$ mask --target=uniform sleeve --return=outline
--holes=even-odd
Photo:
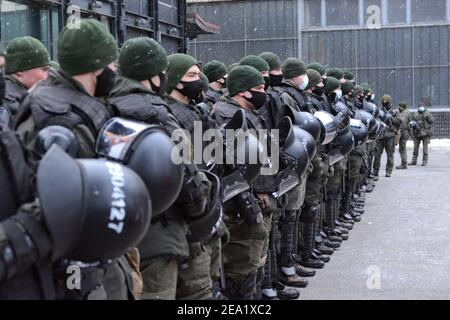
[[[286,105],[287,105],[297,111],[300,111],[294,99],[288,94],[284,92],[280,95],[282,102]]]

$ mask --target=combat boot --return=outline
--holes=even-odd
[[[390,176],[391,178],[391,173],[386,173],[385,177],[389,178]]]
[[[313,250],[315,246],[315,229],[313,223],[305,223],[302,234],[304,245],[305,246],[303,252],[301,252],[301,257],[302,265],[308,268],[319,269],[324,267],[324,262],[317,258],[313,257]],[[328,240],[324,240],[324,242],[326,241]]]
[[[348,235],[349,231],[349,229],[345,228],[346,227],[336,225],[335,229],[339,231],[342,235]]]
[[[360,214],[363,214],[365,211],[364,210],[356,206],[350,210],[354,213],[362,215]]]
[[[408,165],[417,165],[417,159],[414,159],[414,157]]]
[[[336,227],[339,228],[344,228],[348,230],[352,230],[353,226],[353,224],[349,223],[343,221],[338,218],[335,222]]]
[[[353,218],[355,222],[360,222],[361,220],[361,216],[357,214],[353,215]]]
[[[292,288],[289,288],[282,284],[283,283],[278,282],[276,286],[278,298],[281,300],[293,300],[298,299],[300,295],[300,291],[296,289]]]
[[[322,244],[321,244],[316,247],[316,248],[321,254],[325,254],[330,255],[334,253],[334,250],[333,249]]]
[[[335,249],[339,248],[340,246],[340,242],[336,242],[328,240],[325,240],[323,244],[328,247]]]
[[[286,275],[282,270],[280,273],[279,282],[284,285],[286,286],[298,288],[303,288],[307,286],[308,285],[308,281],[302,278],[296,273],[294,268],[294,273],[291,275]]]
[[[303,266],[299,263],[295,263],[295,269],[297,274],[301,277],[313,277],[316,273],[317,272],[313,269],[307,268]]]
[[[379,179],[379,178],[378,174],[377,174],[373,176],[373,180],[376,181],[380,180]]]
[[[407,164],[402,164],[398,166],[396,166],[396,169],[400,170],[404,169],[408,169]]]

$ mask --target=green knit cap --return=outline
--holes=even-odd
[[[229,92],[229,96],[232,97],[236,95],[241,92],[244,92],[259,85],[264,84],[265,82],[260,72],[256,69],[254,67],[245,65],[246,66],[239,66],[232,69],[228,75],[227,82],[227,88]]]
[[[326,71],[324,66],[322,64],[315,62],[311,63],[307,66],[308,69],[312,69],[317,71],[322,76],[324,75]]]
[[[322,81],[322,78],[319,72],[313,69],[309,69],[308,68],[307,73],[309,80],[309,82],[307,88],[308,89],[309,89],[316,86],[317,85]]]
[[[119,60],[120,71],[122,76],[138,81],[149,79],[159,74],[166,69],[167,69],[168,63],[166,52],[164,48],[154,40],[148,37],[139,37],[127,40],[120,51]]]
[[[167,85],[166,92],[170,94],[172,91],[181,80],[189,69],[193,66],[199,64],[192,56],[185,54],[177,53],[168,56],[169,65],[167,71],[168,82]]]
[[[50,63],[49,53],[45,47],[39,40],[28,36],[23,37],[19,37],[12,40],[9,44],[6,50],[6,64],[5,73],[10,74],[49,65]]]
[[[112,35],[103,24],[96,20],[92,19],[81,19],[79,28],[75,28],[67,26],[64,27],[59,36],[58,45],[58,60],[61,66],[61,69],[73,76],[90,72],[105,68],[109,64],[117,59],[118,53],[116,42]]]
[[[212,60],[205,64],[202,69],[203,73],[208,77],[209,82],[214,82],[218,80],[227,74],[228,72],[227,68],[224,63],[221,62],[216,60]]]
[[[203,86],[203,90],[206,91],[209,89],[209,81],[207,76],[202,72],[200,74],[201,81],[202,79]]]
[[[325,93],[329,94],[340,87],[340,83],[339,80],[333,77],[327,77],[324,88]]]
[[[295,58],[288,58],[283,62],[282,67],[282,72],[283,74],[285,79],[291,79],[296,77],[307,73],[307,69],[306,66],[302,60]]]
[[[346,81],[343,85],[342,83],[342,91],[344,95],[348,94],[352,92],[353,92],[354,88],[355,88],[354,84],[350,81]]]
[[[364,94],[364,90],[362,86],[358,85],[356,85],[353,90],[353,92],[355,96],[358,95],[362,95]]]
[[[270,71],[281,68],[281,61],[278,55],[275,54],[271,52],[264,52],[260,54],[259,57],[263,58],[269,65],[270,69],[269,71]]]
[[[345,69],[344,72],[344,78],[347,80],[354,80],[354,75],[349,69]]]
[[[262,58],[258,56],[254,55],[248,55],[240,60],[239,65],[242,66],[246,65],[251,66],[257,69],[259,72],[268,71],[270,70],[270,67],[268,63]]]
[[[327,71],[327,77],[333,77],[339,80],[344,76],[344,72],[340,69],[336,68],[332,68]]]
[[[362,83],[361,86],[362,87],[364,91],[364,95],[366,95],[372,91],[372,90],[369,85],[368,83]]]

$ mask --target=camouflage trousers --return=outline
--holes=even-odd
[[[395,141],[395,137],[389,137],[391,138],[386,138],[378,140],[377,145],[377,150],[375,156],[373,167],[374,171],[374,175],[378,175],[380,169],[381,163],[381,157],[382,155],[384,150],[386,150],[387,157],[386,172],[387,173],[391,174],[394,166],[394,159]]]
[[[407,165],[407,149],[406,145],[408,140],[408,138],[401,137],[399,141],[399,152],[401,159],[401,164],[403,165]]]
[[[142,299],[163,300],[171,300],[178,299],[193,300],[210,299],[212,295],[211,264],[211,255],[207,248],[200,242],[194,242],[189,244],[189,259],[181,261],[172,257],[163,257],[150,260],[147,265],[141,267],[141,271],[144,289],[143,288]]]
[[[414,138],[414,142],[413,157],[412,161],[415,162],[417,161],[419,153],[420,144],[423,143],[423,157],[422,161],[426,163],[428,160],[428,147],[430,140],[431,139],[427,136],[422,137]]]
[[[224,294],[231,299],[251,299],[255,296],[257,284],[262,281],[263,274],[258,276],[258,272],[262,271],[266,262],[272,222],[272,212],[266,211],[263,215],[263,219],[260,223],[254,224],[248,224],[239,219],[235,213],[227,213],[228,217],[227,225],[230,235],[230,239],[228,243],[222,251],[227,290]],[[277,204],[275,198],[270,198],[272,208],[276,208]]]

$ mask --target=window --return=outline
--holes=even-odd
[[[415,0],[411,0],[412,22],[430,22],[443,21],[447,20],[447,15],[446,0],[435,0],[431,1]]]
[[[305,0],[304,3],[304,27],[317,27],[321,26],[321,1],[319,0]]]
[[[49,50],[51,56],[56,57],[56,42],[58,37],[59,29],[60,10],[58,8],[44,9],[37,3],[33,3],[26,5],[4,0],[1,3],[0,19],[1,29],[0,37],[4,48],[6,48],[9,42],[16,37],[31,36],[41,41]]]
[[[406,0],[388,0],[388,22],[389,24],[402,23],[406,23],[407,7]]]
[[[359,25],[359,4],[358,0],[326,0],[326,24],[329,26],[334,26]]]

